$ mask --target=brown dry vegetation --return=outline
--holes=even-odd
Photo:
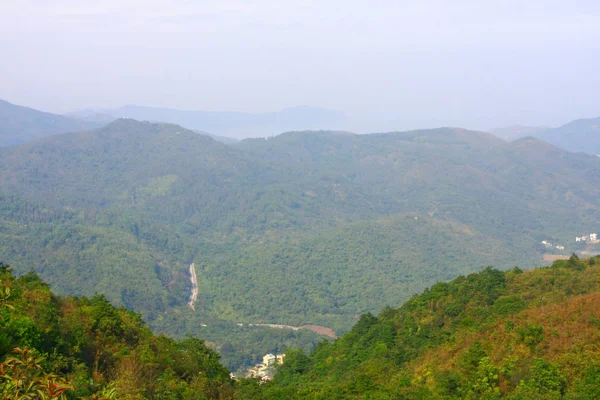
[[[319,334],[328,336],[332,338],[336,338],[337,337],[335,333],[332,329],[326,327],[315,325],[304,325],[299,328],[303,329],[307,329]]]

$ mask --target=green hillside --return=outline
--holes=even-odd
[[[382,220],[349,224],[339,228],[332,228],[293,243],[281,241],[255,245],[237,254],[220,252],[208,262],[199,261],[196,267],[201,279],[200,288],[202,307],[232,321],[247,322],[278,323],[282,321],[294,325],[302,325],[308,322],[327,326],[339,332],[349,329],[358,315],[367,312],[378,312],[384,304],[399,304],[424,287],[440,280],[447,280],[490,264],[505,268],[509,268],[526,259],[532,264],[537,260],[535,250],[524,245],[508,249],[507,243],[489,237],[460,224],[414,215],[395,215]]]
[[[219,356],[200,340],[190,337],[179,342],[166,337],[153,335],[136,313],[112,306],[104,297],[56,297],[34,272],[16,278],[8,265],[0,264],[0,395],[4,398],[93,399],[364,399],[596,399],[600,394],[600,256],[584,260],[574,256],[549,267],[527,271],[516,268],[503,272],[491,268],[434,285],[397,308],[386,308],[378,316],[363,314],[351,330],[333,342],[322,341],[309,356],[301,350],[287,350],[283,365],[279,366],[273,380],[260,384],[253,379],[230,380],[228,372],[219,362]]]
[[[300,351],[289,351],[273,382],[266,384],[262,398],[285,399],[368,399],[592,399],[600,396],[600,323],[600,256],[583,261],[574,256],[570,260],[557,262],[551,267],[524,272],[518,269],[506,272],[490,269],[445,283],[438,283],[420,295],[415,296],[398,309],[386,308],[378,317],[364,313],[352,330],[333,343],[322,342],[309,357]]]
[[[69,211],[58,212],[38,206],[14,196],[0,196],[2,215],[0,219],[0,257],[20,266],[18,272],[23,273],[33,270],[50,282],[58,293],[76,295],[92,295],[100,292],[117,304],[142,312],[147,321],[151,321],[158,314],[185,301],[187,288],[184,282],[187,278],[185,265],[176,263],[172,264],[153,249],[128,231],[114,227],[91,224]]]
[[[59,133],[80,131],[86,129],[91,129],[99,127],[104,124],[97,122],[89,122],[61,115],[43,112],[31,108],[15,105],[0,99],[0,147],[19,145],[35,139]]]
[[[164,336],[155,336],[144,324],[139,315],[121,308],[114,308],[103,296],[58,298],[35,274],[27,274],[15,279],[7,265],[0,263],[0,396],[5,399],[142,399],[146,398],[191,399],[233,399],[234,388],[228,372],[219,362],[219,355],[207,348],[201,340],[192,338],[178,342]]]
[[[251,139],[228,145],[175,125],[120,119],[98,130],[51,136],[17,147],[0,149],[0,256],[22,274],[32,268],[60,294],[93,295],[96,291],[105,294],[112,303],[138,311],[152,327],[183,338],[189,333],[206,336],[218,347],[229,340],[237,354],[223,360],[235,370],[241,354],[248,365],[261,354],[251,355],[250,337],[258,331],[235,331],[238,323],[271,323],[297,326],[322,324],[340,334],[351,327],[362,312],[377,312],[387,305],[396,306],[431,284],[492,265],[497,268],[532,267],[542,263],[542,239],[565,245],[564,254],[577,249],[573,237],[598,230],[600,211],[600,159],[583,154],[571,154],[532,138],[508,143],[484,133],[451,128],[366,135],[337,132],[291,132],[269,139]],[[311,349],[307,332],[284,338],[274,334],[257,347],[274,351],[293,343]],[[187,305],[191,287],[188,266],[195,262],[200,292],[194,312]]]

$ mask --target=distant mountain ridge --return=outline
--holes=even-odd
[[[578,119],[556,128],[520,126],[518,125],[510,127],[493,129],[488,131],[502,139],[510,141],[519,139],[530,136],[538,138],[563,149],[572,152],[582,152],[590,154],[600,154],[600,117],[592,118]]]
[[[213,135],[222,136],[238,139],[250,137],[267,137],[288,131],[314,129],[340,129],[345,127],[346,117],[343,112],[314,107],[302,106],[286,108],[276,112],[251,113],[243,112],[211,112],[128,105],[118,108],[95,110],[100,114],[107,114],[118,118],[123,117],[156,122],[164,122],[177,124],[189,129],[209,132]],[[69,114],[75,116],[82,115],[81,111]],[[82,112],[88,114],[91,110],[86,110]]]
[[[27,107],[16,105],[0,99],[0,147],[10,146],[22,144],[32,140],[55,134],[62,133],[79,131],[101,127],[103,123],[96,121],[86,121],[62,115],[54,114],[40,111]]]
[[[348,125],[347,117],[343,112],[314,107],[303,106],[287,108],[277,112],[254,113],[232,112],[209,112],[128,105],[119,108],[96,110],[85,110],[69,114],[69,115],[87,120],[106,122],[108,116],[133,118],[139,120],[174,123],[190,129],[211,133],[207,134],[227,144],[232,144],[230,138],[237,139],[274,136],[283,132],[314,130],[344,130]],[[544,126],[526,126],[518,125],[488,130],[494,135],[502,139],[510,141],[529,136],[537,137],[568,151],[600,154],[600,117],[594,118],[574,120],[558,128],[551,128]]]
[[[595,118],[579,119],[568,123],[560,127],[539,132],[535,136],[564,149],[573,152],[583,152],[591,154],[600,154],[600,117]]]
[[[111,109],[85,109],[61,115],[45,112],[22,106],[16,105],[0,99],[0,147],[12,146],[26,143],[32,140],[55,134],[80,131],[98,128],[120,118],[130,118],[143,121],[172,123],[211,137],[225,144],[233,144],[243,138],[270,137],[286,132],[314,130],[340,131],[346,129],[348,120],[343,112],[314,107],[303,106],[287,108],[277,112],[254,113],[234,112],[211,112],[150,107],[132,105]],[[570,152],[583,152],[596,155],[600,154],[600,117],[575,120],[556,128],[517,125],[489,130],[491,134],[504,140],[511,141],[530,136],[538,138]]]
[[[117,117],[98,111],[91,109],[82,110],[65,114],[66,116],[90,122],[95,122],[107,124],[117,119]]]
[[[529,126],[515,125],[510,127],[491,129],[489,132],[503,139],[508,141],[517,139],[528,136],[534,136],[538,133],[550,129],[549,127],[535,126]]]

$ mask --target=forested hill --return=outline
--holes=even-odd
[[[274,381],[264,386],[263,399],[368,399],[565,399],[596,399],[600,393],[600,255],[585,261],[573,256],[569,261],[558,261],[551,267],[522,272],[519,268],[506,272],[490,269],[445,283],[438,283],[408,301],[399,309],[387,308],[378,316],[365,313],[351,330],[333,343],[322,342],[309,357],[300,351],[289,352]]]
[[[3,398],[104,399],[304,399],[520,399],[596,399],[600,393],[600,256],[584,259],[573,256],[568,260],[556,262],[550,267],[526,271],[516,268],[503,272],[492,268],[434,285],[397,308],[386,308],[377,316],[364,313],[352,329],[334,342],[322,341],[309,356],[300,350],[287,350],[285,358],[273,380],[259,385],[257,380],[230,380],[228,371],[219,364],[219,357],[200,340],[192,338],[180,341],[152,334],[138,315],[123,308],[114,308],[102,295],[89,298],[56,297],[34,272],[16,278],[8,265],[0,264],[0,394]]]
[[[35,273],[30,273],[15,279],[8,265],[0,263],[0,396],[4,399],[162,399],[194,399],[207,398],[232,399],[234,387],[228,372],[219,362],[218,354],[207,348],[201,340],[193,338],[178,342],[164,336],[154,336],[137,313],[114,307],[102,295],[91,298],[56,297]]]
[[[22,144],[38,138],[60,133],[80,131],[86,129],[98,128],[102,123],[85,121],[61,115],[43,112],[31,108],[15,105],[0,99],[0,147]]]
[[[0,258],[10,263],[20,275],[32,268],[60,294],[89,295],[103,292],[112,303],[140,312],[153,328],[175,335],[199,334],[221,344],[239,330],[240,347],[230,353],[248,354],[249,345],[241,337],[250,333],[237,328],[239,323],[266,323],[298,326],[316,324],[331,328],[339,334],[350,328],[362,312],[377,312],[386,305],[396,306],[427,286],[492,265],[501,269],[539,266],[545,253],[553,257],[573,251],[594,251],[594,244],[575,243],[574,237],[598,231],[600,212],[600,158],[567,152],[531,137],[509,144],[488,134],[453,128],[361,135],[344,132],[289,132],[270,139],[251,139],[228,145],[176,125],[121,119],[96,130],[50,136],[16,147],[0,149]],[[194,312],[187,304],[190,292],[189,264],[194,261],[200,291]],[[541,240],[564,245],[564,250],[542,247]],[[269,351],[281,350],[283,339]]]
[[[600,175],[600,159],[591,156],[566,152],[539,140],[528,138],[512,143],[507,143],[488,134],[456,129],[444,128],[433,130],[364,135],[327,132],[305,132],[284,134],[272,139],[255,139],[243,141],[239,146],[251,154],[276,164],[288,166],[298,172],[305,193],[313,194],[317,198],[334,198],[343,207],[357,206],[354,212],[365,215],[374,211],[379,215],[407,212],[415,212],[460,221],[488,232],[514,238],[525,232],[545,235],[559,230],[547,226],[560,220],[560,231],[576,230],[590,222],[590,216],[598,217],[598,182]],[[317,191],[316,183],[323,185]]]
[[[247,169],[248,162],[240,158],[235,151],[209,137],[169,124],[154,124],[127,119],[119,119],[98,130],[54,136],[3,151],[1,186],[7,193],[22,193],[32,200],[59,207],[64,206],[87,209],[99,209],[114,206],[125,206],[133,209],[144,208],[153,198],[163,196],[189,182],[194,182],[198,189],[205,192],[205,199],[213,190],[206,187],[222,186],[227,178]],[[173,213],[168,210],[160,210],[165,219],[171,217]]]

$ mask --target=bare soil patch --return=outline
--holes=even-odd
[[[336,336],[335,332],[331,329],[326,327],[314,325],[304,325],[299,328],[310,330],[318,334],[325,335],[335,339],[337,337]]]

